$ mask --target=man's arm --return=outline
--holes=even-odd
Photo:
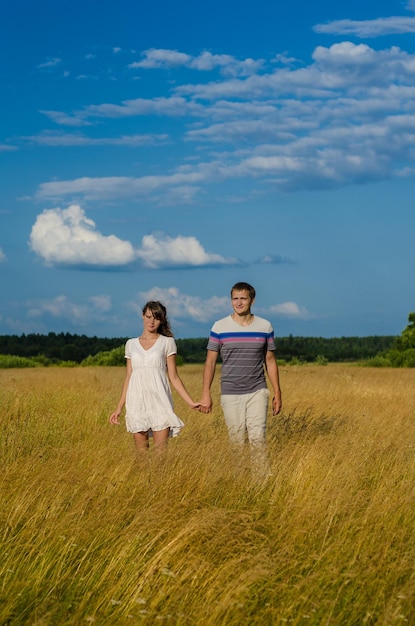
[[[215,373],[215,369],[218,356],[218,352],[210,350],[207,350],[207,354],[204,368],[203,377],[203,383],[202,396],[200,402],[200,411],[204,413],[210,412],[212,407],[212,400],[210,392],[211,385],[213,381]]]
[[[281,411],[282,405],[281,392],[279,378],[279,372],[277,363],[274,351],[268,350],[266,354],[265,361],[265,365],[268,377],[273,388],[273,394],[274,394],[272,402],[273,411],[273,415],[277,415]]]

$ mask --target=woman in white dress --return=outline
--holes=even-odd
[[[174,412],[170,383],[189,406],[199,410],[200,404],[193,401],[178,374],[176,364],[176,356],[177,350],[164,305],[157,301],[149,301],[143,308],[143,330],[140,337],[129,339],[125,344],[126,375],[120,399],[117,407],[110,417],[111,424],[120,424],[119,418],[125,404],[126,410],[125,416],[127,431],[132,433],[138,451],[145,451],[149,444],[149,433],[153,434],[154,448],[164,448],[170,435],[176,436],[184,425],[181,419]]]

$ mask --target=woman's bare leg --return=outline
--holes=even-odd
[[[154,446],[155,450],[161,451],[165,449],[168,441],[170,429],[168,428],[158,431],[153,431],[153,436]]]
[[[133,433],[133,435],[137,451],[140,453],[146,452],[147,451],[149,446],[148,437],[148,432],[142,431],[144,432],[141,432]]]

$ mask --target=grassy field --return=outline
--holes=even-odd
[[[123,368],[0,370],[1,444],[0,520],[2,525],[0,625],[156,625],[333,625],[346,626],[415,624],[415,371],[361,368],[342,365],[281,367],[284,412],[270,420],[268,434],[271,475],[261,480],[250,471],[249,458],[237,457],[230,451],[218,401],[218,377],[214,382],[215,410],[208,416],[190,410],[176,397],[176,410],[187,425],[178,439],[170,440],[166,455],[149,454],[136,458],[131,435],[107,422],[117,403],[124,375]],[[200,394],[202,365],[180,367],[181,376],[196,399]]]

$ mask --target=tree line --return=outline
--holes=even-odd
[[[10,355],[27,358],[42,357],[53,362],[66,361],[72,361],[76,363],[81,363],[86,357],[97,354],[104,351],[109,351],[120,346],[121,343],[125,343],[126,339],[121,338],[98,338],[97,336],[89,337],[85,335],[81,335],[66,333],[57,333],[51,332],[46,335],[38,334],[6,335],[0,336],[0,354],[5,355]]]
[[[0,335],[0,355],[28,358],[37,358],[39,362],[51,363],[70,362],[80,364],[86,359],[115,350],[122,355],[121,363],[123,363],[123,347],[128,338],[100,338],[96,336],[91,337],[67,333],[51,333],[46,334]],[[297,337],[291,335],[287,337],[275,337],[277,359],[282,362],[313,362],[317,360],[335,362],[350,362],[371,359],[396,347],[402,339],[392,336],[344,337],[333,338],[311,337]],[[186,338],[176,340],[180,362],[187,363],[204,363],[208,338]]]

